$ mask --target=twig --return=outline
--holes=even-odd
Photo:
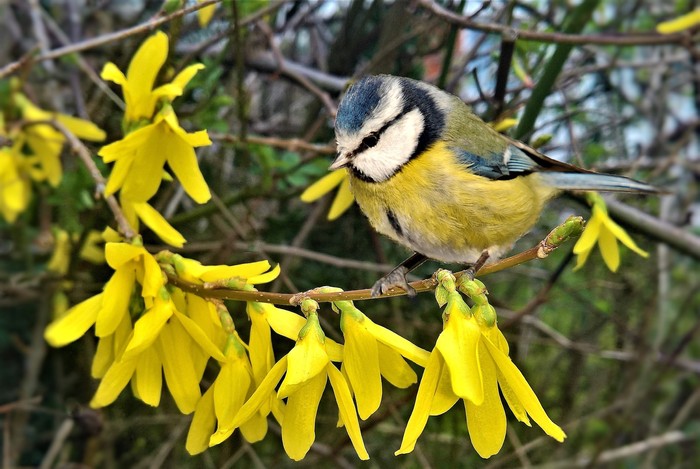
[[[281,305],[297,305],[305,298],[310,298],[319,302],[358,301],[407,295],[402,288],[392,288],[379,297],[372,297],[370,289],[353,290],[335,293],[321,293],[312,291],[295,294],[252,291],[244,291],[225,289],[214,289],[184,281],[173,274],[167,274],[169,282],[179,288],[205,298],[213,298],[243,301],[249,301],[269,303]],[[559,231],[564,224],[556,228],[543,240],[534,247],[513,256],[485,266],[476,273],[481,276],[497,272],[531,260],[544,258],[570,237],[562,236]],[[438,283],[433,277],[409,283],[417,292],[433,291]],[[470,270],[469,269],[455,273],[455,277],[459,278]],[[577,217],[581,227],[583,223],[581,218]],[[570,233],[572,237],[578,233]]]
[[[106,181],[99,169],[93,160],[89,150],[77,137],[58,121],[53,120],[48,122],[51,125],[57,130],[62,133],[71,149],[82,161],[88,170],[90,175],[96,184],[95,198],[103,196]],[[137,234],[130,225],[114,195],[105,197],[106,202],[113,214],[117,223],[119,230],[127,240],[134,238]],[[35,121],[33,124],[39,123]]]
[[[25,57],[15,62],[9,64],[0,69],[0,79],[14,72],[26,63],[39,62],[54,59],[66,55],[79,52],[93,48],[131,36],[152,30],[161,25],[175,19],[210,5],[220,2],[222,0],[206,0],[201,2],[174,12],[161,18],[152,19],[133,27],[76,43],[67,45],[53,50],[42,53],[35,57]]]
[[[520,40],[563,44],[586,45],[646,46],[670,44],[681,44],[692,40],[691,35],[693,31],[673,34],[643,33],[634,33],[614,35],[603,35],[573,34],[535,31],[518,29],[495,23],[479,22],[453,12],[441,6],[432,0],[418,0],[418,4],[435,15],[451,23],[470,29],[477,30],[489,33],[514,35]]]
[[[39,467],[39,469],[48,469],[52,467],[54,462],[58,456],[66,440],[70,434],[74,426],[74,420],[71,418],[66,418],[62,423],[56,432],[50,446]]]
[[[218,140],[230,143],[243,144],[247,143],[265,145],[286,150],[292,152],[305,151],[323,154],[334,154],[336,151],[336,146],[333,144],[326,144],[328,145],[310,143],[302,139],[297,138],[287,139],[272,137],[267,137],[247,135],[244,140],[235,135],[229,134],[209,133],[209,137],[213,140]]]

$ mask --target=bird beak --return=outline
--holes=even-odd
[[[329,170],[335,170],[348,166],[351,161],[351,160],[347,155],[349,154],[345,153],[338,153],[337,157],[336,158],[332,164],[330,165]]]

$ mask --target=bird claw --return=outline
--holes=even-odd
[[[383,277],[376,282],[371,289],[371,297],[375,298],[384,294],[394,287],[399,288],[405,291],[409,297],[414,297],[417,293],[415,289],[409,285],[406,276],[408,272],[407,268],[403,266],[399,266]]]

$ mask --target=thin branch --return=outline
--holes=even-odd
[[[297,138],[289,139],[285,139],[273,137],[267,137],[247,135],[244,140],[232,134],[227,134],[209,133],[210,139],[239,144],[249,143],[265,145],[286,150],[292,152],[305,151],[322,154],[334,154],[336,151],[336,146],[332,144],[323,145],[310,143],[302,139]]]
[[[245,301],[261,302],[282,305],[297,305],[305,298],[311,298],[318,302],[357,301],[400,296],[408,294],[401,288],[392,288],[379,297],[372,297],[370,289],[353,290],[335,293],[322,293],[313,290],[296,294],[253,291],[243,291],[227,289],[214,289],[204,285],[199,285],[187,282],[174,275],[167,274],[169,283],[185,291],[193,293],[201,297]],[[534,247],[505,259],[485,266],[476,273],[481,276],[497,272],[531,260],[545,258],[570,237],[565,235],[561,237],[559,229],[564,225],[560,225]],[[432,277],[408,283],[418,292],[424,292],[434,290],[438,282]],[[455,273],[455,277],[459,278],[470,270],[469,269]],[[579,221],[581,228],[583,223],[579,216]]]
[[[435,15],[450,23],[466,28],[490,33],[506,35],[514,35],[520,40],[562,44],[585,45],[644,46],[649,46],[671,44],[683,44],[687,42],[692,42],[692,35],[697,28],[686,32],[673,34],[643,33],[633,33],[613,35],[604,35],[572,34],[549,32],[543,32],[519,29],[495,23],[477,22],[468,17],[457,14],[441,6],[432,0],[418,0],[418,4]]]
[[[86,146],[71,132],[62,124],[55,120],[47,122],[57,130],[62,133],[71,149],[82,161],[96,185],[95,198],[102,197],[106,185],[106,181],[99,169],[93,160],[90,152]],[[105,200],[113,214],[117,223],[119,230],[127,240],[134,238],[137,234],[130,225],[114,195],[109,195]]]
[[[1,68],[0,71],[0,78],[10,75],[27,63],[32,63],[50,60],[70,54],[79,52],[97,47],[126,38],[130,36],[153,30],[159,26],[180,17],[221,1],[222,0],[205,0],[203,2],[184,8],[173,13],[159,18],[152,19],[133,27],[76,43],[67,45],[59,48],[42,53],[35,57],[24,57]]]

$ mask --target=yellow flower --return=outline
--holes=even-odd
[[[135,201],[123,193],[120,196],[120,204],[125,217],[132,228],[138,232],[141,220],[149,228],[164,242],[175,247],[182,247],[186,241],[183,235],[176,230],[159,212],[146,202]]]
[[[57,273],[64,276],[68,271],[72,249],[75,243],[79,241],[80,237],[78,233],[70,234],[66,231],[59,228],[55,230],[54,237],[54,246],[51,258],[47,264],[47,270]],[[80,249],[79,256],[81,258],[95,264],[102,264],[105,260],[103,248],[97,245],[102,242],[102,237],[100,233],[95,230],[91,230],[86,236],[83,244]]]
[[[121,189],[122,195],[133,201],[145,202],[155,194],[161,183],[164,166],[166,162],[182,185],[186,193],[199,203],[204,203],[212,197],[197,163],[194,147],[210,145],[211,141],[206,131],[188,133],[180,127],[177,117],[170,106],[166,106],[155,118],[154,122],[131,132],[122,139],[103,147],[98,153],[106,163],[115,162],[105,189],[105,194],[109,196]]]
[[[147,38],[134,55],[129,65],[126,76],[115,64],[110,62],[105,65],[101,73],[102,78],[113,82],[121,86],[126,104],[125,117],[126,127],[129,131],[133,125],[138,126],[140,121],[151,121],[159,100],[171,101],[176,97],[181,95],[185,87],[196,73],[205,66],[201,64],[190,65],[178,74],[172,82],[154,88],[155,80],[168,55],[168,36],[164,33],[159,31]]]
[[[31,197],[31,185],[27,171],[25,169],[27,163],[23,159],[15,145],[11,148],[4,147],[0,149],[0,215],[10,223],[14,223],[17,218],[28,207]]]
[[[253,392],[255,385],[252,374],[251,364],[245,352],[244,346],[235,332],[230,335],[226,348],[225,357],[218,375],[213,384],[198,403],[195,412],[188,434],[186,448],[190,454],[195,454],[205,451],[209,446],[209,440],[217,420],[219,428],[227,428],[245,401]],[[265,435],[267,431],[267,417],[259,414],[241,425],[241,432],[248,442],[260,441]]]
[[[26,143],[31,155],[38,157],[39,163],[44,176],[52,187],[56,187],[60,182],[62,174],[60,155],[65,139],[64,135],[49,124],[30,124],[34,122],[55,120],[79,138],[92,141],[103,141],[106,135],[104,131],[89,121],[58,113],[49,112],[38,108],[19,92],[14,92],[13,97],[13,102],[20,112],[25,123],[22,129],[20,138]]]
[[[587,197],[592,205],[592,215],[585,227],[584,231],[572,250],[578,256],[575,269],[582,268],[597,242],[605,264],[612,272],[616,272],[620,264],[620,258],[617,240],[644,258],[648,257],[648,253],[637,246],[627,232],[609,217],[605,201],[597,193],[588,193]]]
[[[219,4],[213,4],[202,8],[198,10],[197,14],[200,27],[206,27],[211,20]],[[198,3],[201,3],[205,0],[197,0]]]
[[[478,305],[471,311],[459,294],[455,290],[448,295],[444,328],[430,356],[418,389],[414,408],[406,428],[401,446],[396,454],[405,454],[412,451],[430,416],[445,413],[461,398],[466,408],[468,430],[474,448],[481,457],[488,458],[499,451],[504,441],[506,430],[506,418],[499,392],[499,388],[517,419],[529,425],[528,413],[547,434],[561,442],[565,437],[564,432],[549,419],[536,396],[523,376],[508,356],[508,345],[496,326],[491,305]]]
[[[326,175],[306,189],[301,195],[301,200],[308,203],[313,202],[332,190],[337,186],[340,186],[336,196],[329,211],[327,218],[330,220],[335,220],[347,210],[351,206],[354,201],[354,197],[351,191],[349,178],[345,169],[338,169]]]
[[[358,456],[362,459],[369,458],[363,443],[356,411],[349,388],[344,376],[331,362],[332,354],[326,344],[327,340],[319,325],[317,313],[312,312],[299,332],[296,346],[273,367],[250,398],[242,407],[226,431],[216,433],[211,437],[210,445],[218,444],[230,435],[236,428],[257,415],[259,409],[269,401],[269,396],[279,381],[286,375],[277,393],[278,397],[288,399],[281,425],[283,445],[288,456],[295,460],[302,460],[315,440],[315,421],[319,403],[327,382],[330,381],[340,412],[340,416]]]
[[[334,304],[341,310],[341,328],[345,338],[343,368],[356,401],[360,417],[365,420],[378,409],[382,396],[381,376],[396,387],[405,388],[417,382],[417,377],[414,371],[405,361],[404,356],[422,366],[427,365],[429,353],[389,330],[374,323],[349,302],[338,302]]]
[[[219,283],[224,283],[226,287],[239,289],[243,289],[255,285],[272,281],[280,274],[280,265],[270,269],[270,263],[266,260],[234,265],[214,265],[208,266],[192,259],[185,258],[177,254],[167,253],[159,253],[160,262],[167,262],[172,264],[178,277],[186,281],[200,285],[206,283],[212,284]]]
[[[696,9],[691,12],[668,21],[662,22],[657,25],[657,31],[662,34],[671,34],[681,32],[700,24],[700,9]]]
[[[95,336],[102,337],[113,334],[125,316],[129,316],[129,305],[136,282],[141,285],[140,295],[148,307],[152,305],[154,299],[165,283],[159,266],[154,257],[141,246],[124,243],[107,243],[105,247],[106,261],[116,271],[105,286],[103,293],[92,297],[73,307],[65,316],[50,324],[45,331],[45,339],[54,347],[63,346],[78,339],[91,327],[95,324]]]
[[[172,320],[161,327],[152,347],[145,348],[138,354],[133,353],[127,358],[125,354],[114,353],[114,358],[105,371],[97,390],[90,403],[92,407],[98,408],[111,404],[131,380],[134,394],[145,403],[154,406],[159,405],[162,386],[162,377],[164,376],[169,390],[180,412],[187,414],[193,412],[201,396],[199,385],[201,374],[197,372],[191,359],[191,351],[197,345],[179,320]],[[144,333],[133,328],[133,336],[128,344],[139,334]],[[103,357],[100,357],[102,367],[106,365]],[[125,329],[130,329],[127,322]],[[97,367],[93,363],[93,371]],[[98,360],[98,353],[94,359]],[[176,315],[175,319],[182,318]],[[121,339],[122,345],[125,339]],[[116,331],[115,336],[120,333]]]

